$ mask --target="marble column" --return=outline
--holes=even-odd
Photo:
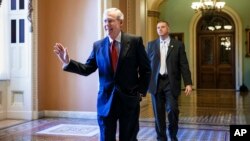
[[[157,20],[158,22],[159,18],[160,12],[151,10],[148,10],[147,13],[147,41],[150,41],[156,39],[158,36],[156,30]]]

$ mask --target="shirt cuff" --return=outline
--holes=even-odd
[[[70,62],[69,60],[69,63],[63,63],[62,69],[63,67],[63,69],[66,68],[69,64]]]

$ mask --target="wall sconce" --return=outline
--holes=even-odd
[[[208,26],[208,29],[212,31],[216,30],[215,29],[215,27],[213,26]]]
[[[232,25],[224,25],[224,29],[229,30],[233,29],[232,28]]]
[[[223,26],[219,25],[215,25],[216,30],[222,29],[220,28]]]

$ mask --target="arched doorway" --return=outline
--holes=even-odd
[[[221,12],[219,13],[215,13],[211,15],[203,15],[198,22],[196,31],[197,31],[197,73],[197,89],[235,89],[235,30],[235,26],[233,21],[231,17],[225,13]]]

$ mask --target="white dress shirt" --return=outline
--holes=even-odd
[[[169,37],[164,40],[160,40],[160,62],[161,60],[160,64],[161,62],[160,67],[160,72],[158,72],[162,75],[167,74],[166,58],[167,58],[168,47],[170,42],[170,38]]]

